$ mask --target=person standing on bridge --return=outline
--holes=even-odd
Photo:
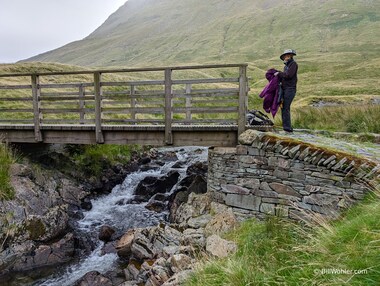
[[[279,77],[281,83],[283,104],[282,105],[282,122],[284,131],[289,132],[294,132],[291,124],[291,120],[290,107],[293,100],[296,94],[297,78],[298,65],[292,57],[296,55],[296,51],[291,49],[287,49],[281,54],[280,59],[284,62],[285,66],[283,72],[276,72],[274,75]]]

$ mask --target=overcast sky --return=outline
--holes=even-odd
[[[31,57],[36,55],[62,46],[70,42],[82,39],[91,33],[98,27],[114,12],[128,0],[0,0],[0,63],[10,63]]]

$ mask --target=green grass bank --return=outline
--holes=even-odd
[[[380,248],[380,204],[379,197],[372,194],[363,202],[347,211],[339,220],[328,222],[315,217],[318,226],[310,227],[301,225],[274,217],[268,218],[264,223],[253,220],[242,223],[240,227],[225,237],[238,243],[238,251],[230,257],[220,260],[209,258],[204,260],[187,282],[186,286],[193,286],[197,285],[210,286],[283,285],[337,285],[374,285],[380,285],[380,262],[379,258]]]

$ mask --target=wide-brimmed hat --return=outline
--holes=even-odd
[[[281,54],[280,59],[283,60],[283,57],[287,54],[291,54],[295,56],[296,55],[296,51],[292,49],[285,49],[287,50],[283,50],[285,51]]]

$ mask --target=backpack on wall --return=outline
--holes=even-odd
[[[260,125],[268,125],[273,126],[274,124],[269,118],[267,115],[262,112],[258,110],[251,110],[247,113],[246,117],[249,125],[255,126]]]

